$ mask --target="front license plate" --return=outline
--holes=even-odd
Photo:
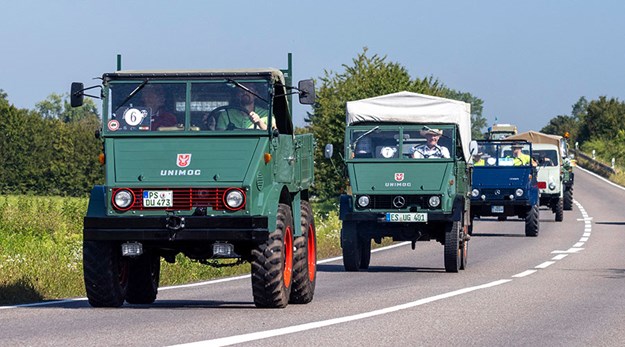
[[[427,213],[386,213],[386,221],[389,222],[427,222]]]
[[[504,206],[491,206],[491,212],[494,213],[504,213]]]
[[[173,207],[173,191],[143,191],[143,207]]]

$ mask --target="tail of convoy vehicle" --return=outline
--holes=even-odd
[[[504,139],[510,136],[517,134],[517,128],[515,125],[499,123],[498,125],[497,123],[492,125],[492,126],[488,128],[487,133],[485,133],[485,139],[490,140],[499,140]]]
[[[472,173],[471,210],[472,219],[487,216],[495,216],[501,221],[510,216],[517,216],[525,220],[525,236],[537,236],[539,231],[539,191],[536,176],[536,170],[530,159],[533,154],[532,144],[523,140],[512,141],[509,136],[506,140],[489,140],[477,141],[478,149],[473,158],[474,165]],[[520,148],[522,155],[527,156],[525,161],[516,160],[513,155],[513,148]]]
[[[98,307],[119,307],[125,302],[145,305],[155,301],[159,284],[160,258],[174,264],[177,255],[182,254],[203,264],[218,266],[226,265],[219,259],[236,259],[237,263],[250,261],[253,298],[257,307],[282,308],[289,303],[304,304],[313,300],[316,281],[316,238],[313,214],[309,200],[313,176],[313,138],[311,134],[294,135],[289,96],[298,92],[301,103],[310,104],[315,100],[312,80],[301,81],[298,88],[290,86],[291,67],[289,55],[289,70],[269,69],[169,71],[118,71],[102,75],[103,128],[99,134],[103,145],[105,165],[105,185],[93,187],[84,224],[84,278],[89,304]],[[86,90],[81,83],[72,83],[71,106],[81,106]],[[263,121],[251,120],[251,114],[238,103],[236,94],[255,102],[254,110]],[[158,106],[151,105],[149,95],[155,91],[160,93]],[[163,119],[173,122],[165,125]]]
[[[538,183],[540,191],[540,205],[550,207],[555,215],[555,221],[562,221],[564,207],[568,210],[572,209],[573,199],[573,186],[572,171],[570,165],[565,164],[566,154],[564,151],[566,147],[565,139],[561,136],[546,134],[534,131],[529,131],[509,137],[509,139],[523,139],[532,143],[534,147],[534,159],[538,165]]]
[[[463,102],[409,92],[400,92],[346,103],[346,126],[344,143],[345,163],[349,178],[347,193],[340,196],[340,218],[342,222],[341,238],[344,266],[347,271],[356,271],[369,268],[370,262],[371,240],[380,243],[383,237],[390,237],[396,241],[411,241],[414,250],[416,242],[434,240],[444,245],[444,264],[446,272],[455,272],[466,267],[470,220],[470,203],[468,196],[471,185],[468,165],[471,134],[470,105]],[[423,134],[431,131],[441,134],[438,145],[446,147],[451,155],[447,158],[413,158],[414,148],[427,142]],[[326,147],[326,157],[332,157],[333,147],[330,143]]]

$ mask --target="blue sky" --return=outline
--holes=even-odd
[[[50,94],[67,92],[72,81],[97,84],[91,79],[116,69],[116,54],[122,54],[123,69],[182,69],[205,68],[286,67],[287,52],[293,52],[294,79],[320,78],[325,70],[339,72],[367,47],[370,55],[377,54],[406,67],[413,78],[433,76],[451,88],[471,93],[484,101],[484,114],[490,125],[497,117],[499,122],[517,124],[521,130],[538,130],[559,114],[570,114],[572,106],[582,95],[591,100],[603,95],[625,100],[625,1],[551,1],[547,0],[501,1],[326,1],[254,1],[192,0],[176,1],[66,0],[44,1],[7,1],[2,5],[0,71],[0,86],[9,96],[9,101],[19,108],[31,108]],[[305,112],[312,109],[308,106],[296,106],[295,123],[302,126]]]

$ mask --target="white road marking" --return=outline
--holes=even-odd
[[[589,238],[587,237],[581,237],[579,241],[583,243],[583,242],[587,242]]]
[[[575,244],[574,243],[573,248],[578,248],[582,247],[585,243],[586,242],[579,242]]]
[[[555,264],[555,261],[547,261],[540,264],[535,267],[537,269],[542,269],[546,268],[551,265]]]
[[[264,339],[329,326],[377,316],[391,313],[415,307],[436,301],[504,284],[513,280],[508,279],[504,279],[480,285],[466,288],[421,299],[403,304],[349,316],[342,317],[321,321],[313,322],[282,328],[227,337],[184,344],[174,345],[177,347],[218,346],[225,346]]]
[[[565,258],[565,257],[569,255],[567,254],[560,254],[555,256],[551,259],[554,260],[561,260]]]
[[[513,275],[512,277],[517,278],[521,278],[532,274],[537,272],[539,270],[527,270],[518,274]]]

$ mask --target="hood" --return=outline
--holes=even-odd
[[[531,168],[523,167],[499,167],[495,168],[481,167],[473,167],[472,184],[473,188],[496,188],[519,187],[526,187],[529,182],[529,176],[531,173]]]
[[[150,183],[179,185],[193,182],[198,184],[217,183],[222,184],[243,182],[254,158],[260,155],[259,146],[261,139],[257,138],[176,138],[172,137],[157,140],[141,138],[117,138],[112,141],[113,156],[106,156],[114,159],[114,163],[109,162],[108,166],[113,165],[112,173],[114,177],[108,177],[109,184],[150,184]],[[111,174],[110,167],[107,174]],[[232,145],[235,140],[237,145]]]
[[[438,163],[412,163],[408,164],[404,163],[353,163],[349,164],[350,176],[351,178],[350,183],[353,191],[360,193],[383,193],[402,191],[400,192],[419,193],[432,193],[441,191],[443,185],[453,164],[448,162]]]

